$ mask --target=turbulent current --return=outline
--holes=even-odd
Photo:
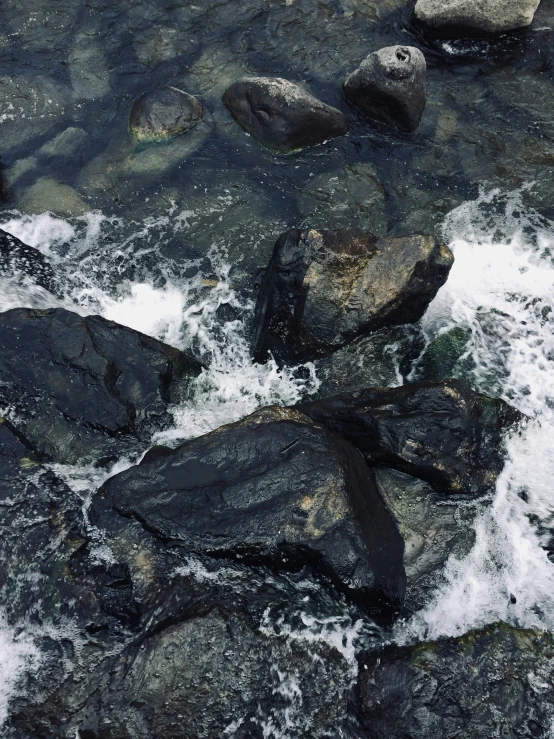
[[[460,327],[468,338],[454,373],[485,393],[506,399],[529,417],[524,427],[505,440],[507,459],[493,498],[475,521],[476,537],[472,551],[461,559],[451,556],[429,604],[409,620],[396,625],[393,639],[400,643],[463,634],[470,629],[502,620],[517,626],[554,630],[554,564],[549,558],[547,533],[554,522],[551,490],[554,477],[554,224],[523,206],[520,192],[487,191],[446,215],[441,232],[456,258],[448,280],[428,309],[420,325],[428,340]],[[188,216],[171,208],[157,219],[131,224],[96,213],[66,221],[46,213],[36,216],[4,214],[0,227],[42,251],[54,265],[58,281],[58,298],[29,282],[1,279],[0,311],[20,306],[41,308],[62,306],[83,314],[98,314],[181,348],[190,347],[208,366],[196,380],[189,399],[173,409],[174,426],[153,441],[172,443],[196,437],[269,404],[290,405],[318,389],[318,377],[313,365],[281,369],[273,362],[255,364],[250,357],[248,330],[253,304],[232,288],[225,253],[214,249],[208,260],[179,264],[157,261],[158,246],[168,233],[186,233]],[[337,647],[354,672],[357,638],[365,625],[352,621],[346,612],[321,621],[305,614],[294,629],[265,614],[259,628],[270,634],[278,628],[291,640],[324,641]],[[8,700],[24,670],[32,670],[41,660],[31,632],[22,623],[17,631],[5,625],[0,630],[0,720],[4,719]],[[277,689],[290,707],[277,723],[267,716],[263,736],[295,736],[295,721],[301,720],[302,694],[292,675],[283,675],[275,665]],[[87,468],[55,467],[75,490],[89,496],[107,477]],[[200,579],[213,576],[191,561],[189,574]]]

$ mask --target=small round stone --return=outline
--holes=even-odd
[[[203,107],[194,96],[176,88],[167,86],[145,93],[138,98],[133,105],[130,116],[130,131],[138,141],[160,141],[168,138],[186,133],[196,126],[203,117]]]

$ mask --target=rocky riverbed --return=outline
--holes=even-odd
[[[8,739],[305,738],[554,737],[554,523],[554,354],[553,65],[554,9],[548,0],[242,0],[218,2],[8,1],[0,14],[0,121],[2,127],[0,233],[0,734]]]

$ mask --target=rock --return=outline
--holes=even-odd
[[[295,410],[270,407],[257,412],[240,422],[223,427],[203,437],[193,440],[117,475],[105,483],[91,512],[93,521],[105,502],[123,516],[133,518],[158,538],[169,543],[178,543],[189,550],[219,558],[225,557],[296,571],[307,565],[353,591],[363,591],[366,604],[379,608],[400,605],[404,594],[403,545],[390,515],[377,492],[372,474],[357,450]]]
[[[299,86],[282,78],[256,77],[240,79],[228,87],[223,96],[223,101],[233,117],[243,129],[266,147],[284,153],[289,153],[310,146],[319,144],[348,132],[348,123],[344,115],[338,110],[322,102]]]
[[[280,360],[307,360],[328,355],[358,337],[384,327],[418,321],[446,279],[453,262],[451,250],[430,236],[420,235],[377,238],[369,232],[352,229],[333,231],[291,229],[278,239],[258,295],[254,327],[255,355],[260,359],[272,351]]]
[[[83,317],[63,309],[38,310],[15,309],[0,314],[0,407],[9,408],[14,425],[42,458],[56,462],[72,464],[80,460],[100,462],[116,459],[119,455],[135,453],[148,443],[153,431],[167,427],[172,421],[167,406],[186,389],[189,379],[200,372],[200,365],[189,356],[152,338],[97,316]]]
[[[484,37],[522,30],[529,26],[539,5],[540,0],[450,0],[446,3],[439,0],[418,0],[414,12],[414,19],[435,35],[449,38],[470,37]]]
[[[98,678],[104,689],[93,692],[87,708],[79,714],[80,736],[89,739],[149,739],[153,737],[178,737],[184,739],[207,739],[230,736],[240,739],[261,739],[265,736],[288,736],[278,730],[295,726],[295,736],[324,736],[325,727],[332,726],[340,730],[344,720],[343,708],[348,701],[349,665],[331,645],[316,642],[310,645],[291,644],[281,636],[264,633],[249,623],[236,608],[231,616],[221,607],[177,623],[161,624],[159,630],[148,635],[139,649],[133,646],[104,668]],[[112,674],[108,681],[105,676],[110,667]],[[268,726],[274,728],[270,735],[264,729]],[[323,693],[329,700],[321,700]]]
[[[187,133],[199,123],[203,116],[203,106],[191,95],[179,89],[167,86],[145,93],[134,102],[130,116],[130,130],[133,136],[139,141],[161,141],[171,137]]]
[[[356,697],[358,711],[362,722],[372,739],[417,739],[473,737],[540,737],[547,739],[551,732],[550,701],[546,698],[554,688],[554,673],[553,668],[554,646],[552,634],[515,629],[502,623],[460,637],[406,647],[391,646],[363,657]]]
[[[311,418],[348,440],[360,449],[370,464],[393,468],[428,482],[437,492],[446,495],[462,494],[480,495],[491,491],[504,463],[502,452],[502,433],[521,420],[521,414],[501,400],[493,400],[472,391],[459,381],[453,380],[441,383],[416,383],[390,389],[383,388],[367,389],[322,400],[299,404],[298,408]]]
[[[377,120],[408,133],[415,131],[419,125],[426,105],[426,62],[422,53],[418,48],[403,46],[394,46],[384,48],[367,56],[357,69],[345,80],[344,89],[347,98],[353,103],[358,106],[367,118]]]
[[[55,291],[55,272],[47,259],[39,250],[25,244],[14,236],[0,229],[0,274],[8,276],[29,277],[38,285],[52,292]]]
[[[406,597],[403,612],[410,614],[422,609],[429,603],[439,587],[444,584],[444,566],[450,557],[462,559],[469,554],[475,541],[474,521],[476,516],[483,513],[483,499],[463,501],[457,496],[446,499],[426,482],[391,469],[376,468],[374,472],[379,491],[394,517],[404,542],[404,565],[406,572]]]
[[[419,355],[424,339],[415,326],[407,325],[382,329],[358,339],[327,357],[315,361],[316,374],[320,383],[315,397],[322,398],[370,387],[383,387],[401,385],[411,368],[411,361]]]
[[[35,183],[23,191],[17,198],[18,206],[23,212],[31,214],[40,214],[46,211],[65,217],[78,217],[90,212],[91,208],[74,188],[49,177],[40,177]]]
[[[67,158],[78,158],[89,140],[89,136],[83,129],[75,127],[68,127],[41,147],[37,153],[43,156],[50,158],[56,158],[60,157]]]

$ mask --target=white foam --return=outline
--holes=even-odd
[[[63,294],[56,297],[28,281],[22,283],[0,278],[0,311],[21,307],[45,308],[64,307],[82,314],[98,314],[182,349],[191,349],[208,366],[194,383],[189,401],[173,409],[176,426],[155,439],[155,443],[171,443],[201,435],[225,423],[233,422],[264,405],[295,403],[318,386],[313,365],[306,366],[302,372],[297,368],[279,369],[274,361],[259,365],[251,360],[245,325],[253,310],[252,302],[239,296],[230,283],[229,266],[217,251],[209,255],[212,272],[207,280],[198,269],[193,277],[185,276],[188,268],[197,266],[195,262],[176,266],[169,259],[165,264],[158,256],[159,247],[169,235],[179,233],[187,228],[187,220],[171,206],[166,214],[131,225],[96,212],[68,221],[49,215],[21,216],[14,212],[0,227],[40,250],[53,262]],[[139,278],[133,281],[117,276],[128,268],[131,262]],[[222,308],[232,309],[237,318],[222,321],[219,314]],[[156,275],[152,275],[151,264],[147,259],[156,254]]]
[[[554,628],[554,567],[541,546],[542,532],[554,523],[554,263],[554,225],[524,209],[519,192],[503,198],[499,191],[492,191],[452,212],[444,224],[444,233],[456,258],[448,281],[429,308],[422,323],[430,337],[458,325],[472,330],[468,350],[476,364],[472,379],[476,388],[504,398],[534,419],[507,441],[508,462],[499,478],[494,502],[476,521],[476,542],[470,554],[461,560],[451,556],[445,571],[446,582],[432,602],[409,623],[398,628],[398,638],[432,638],[461,634],[470,629],[500,620],[524,627]]]
[[[31,636],[25,631],[15,629],[7,624],[4,615],[0,613],[0,726],[2,726],[7,718],[9,702],[17,688],[18,683],[26,670],[33,670],[37,668],[40,662],[39,652]]]

